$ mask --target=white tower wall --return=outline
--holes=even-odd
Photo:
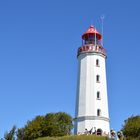
[[[110,131],[109,121],[108,104],[107,91],[106,72],[106,67],[105,62],[106,56],[100,53],[96,52],[88,52],[86,53],[81,53],[78,57],[78,77],[77,90],[76,105],[76,109],[75,128],[75,134],[85,132],[85,128],[86,129],[90,130],[93,126],[93,128],[100,129],[104,132],[109,133]],[[98,117],[97,113],[97,110],[100,109],[101,113]],[[96,81],[96,76],[99,75],[99,82]],[[100,92],[100,98],[97,98],[97,92]],[[99,62],[99,64],[97,67],[96,62],[97,58]]]

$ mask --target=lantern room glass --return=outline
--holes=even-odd
[[[90,44],[97,45],[101,45],[100,41],[98,39],[95,35],[89,35],[87,38],[83,39],[82,44],[85,45]]]

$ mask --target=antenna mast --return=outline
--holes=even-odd
[[[97,45],[96,38],[96,26],[95,29],[95,49],[96,47],[96,43]]]
[[[99,18],[101,18],[101,24],[102,36],[102,45],[103,47],[103,42],[104,30],[104,20],[105,16],[103,15]]]

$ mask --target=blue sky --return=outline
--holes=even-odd
[[[57,1],[51,0],[27,0],[21,1],[17,0],[7,1],[1,0],[0,3],[0,137],[3,137],[5,131],[10,129],[14,124],[18,127],[24,126],[27,121],[32,119],[37,115],[44,115],[50,112],[64,111],[70,114],[74,117],[77,74],[77,60],[76,55],[77,49],[81,44],[81,36],[87,29],[91,23],[101,32],[101,24],[100,17],[103,13],[105,15],[104,26],[104,48],[106,48],[108,57],[107,60],[107,77],[108,85],[109,107],[111,123],[111,128],[118,130],[121,128],[124,120],[133,114],[135,115],[140,114],[140,61],[140,26],[140,15],[139,0],[116,0],[118,1],[109,0],[105,1],[101,0],[68,0],[70,1],[62,0]]]

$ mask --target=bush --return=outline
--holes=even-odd
[[[133,116],[129,117],[126,121],[125,119],[124,124],[122,130],[126,138],[126,140],[134,140],[132,139],[136,140],[140,140],[140,116]]]
[[[72,117],[66,113],[62,112],[57,112],[59,113],[50,113],[45,116],[39,116],[35,117],[32,121],[28,121],[25,127],[18,129],[17,134],[17,136],[18,140],[34,140],[35,138],[49,136],[60,136],[69,135],[71,132],[72,127],[73,129],[72,118]]]

